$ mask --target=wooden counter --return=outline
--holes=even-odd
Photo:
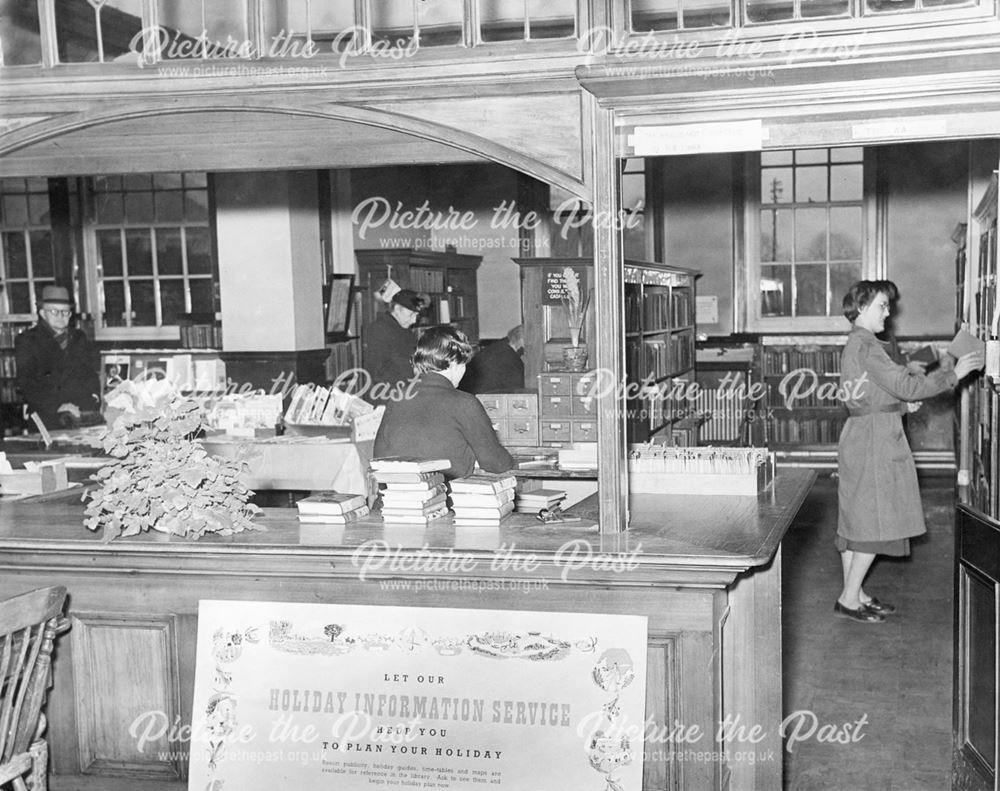
[[[712,736],[723,718],[764,729],[759,743],[699,744],[646,743],[644,789],[772,789],[781,787],[780,541],[814,480],[812,471],[793,470],[779,474],[772,489],[757,497],[645,496],[633,504],[633,526],[625,535],[601,536],[594,527],[546,527],[528,516],[514,515],[499,528],[457,528],[445,519],[426,527],[386,525],[376,519],[342,528],[298,524],[294,509],[269,509],[259,521],[266,531],[192,541],[155,535],[106,544],[82,526],[82,504],[71,499],[39,504],[0,502],[0,598],[56,582],[68,586],[73,630],[59,641],[49,713],[55,789],[183,789],[186,770],[184,757],[166,752],[185,749],[169,730],[140,753],[129,725],[146,711],[162,712],[164,720],[178,727],[190,721],[198,600],[229,599],[640,614],[648,617],[647,719],[655,731],[693,724]],[[751,762],[734,754],[751,748],[760,756]],[[710,754],[728,748],[728,757]]]

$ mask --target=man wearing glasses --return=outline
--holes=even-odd
[[[30,413],[35,412],[48,429],[73,427],[101,422],[100,410],[99,353],[83,332],[70,326],[73,309],[68,290],[62,286],[43,287],[37,324],[15,338],[15,350],[17,382]]]

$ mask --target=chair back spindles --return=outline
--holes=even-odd
[[[47,750],[32,751],[32,746],[41,739],[45,721],[42,711],[50,681],[51,655],[56,634],[66,623],[62,615],[66,594],[65,588],[57,586],[27,593],[0,603],[0,788],[12,780],[15,788],[25,787],[22,776],[33,760],[31,752],[47,756]],[[44,766],[40,772],[44,778]]]

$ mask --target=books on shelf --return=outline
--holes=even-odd
[[[366,505],[366,496],[360,495],[326,491],[314,493],[307,497],[297,501],[296,505],[300,514],[317,515],[315,514],[341,515]]]
[[[437,498],[446,496],[448,487],[442,482],[428,487],[410,488],[411,484],[392,484],[381,491],[383,502],[388,503],[408,505],[412,504],[423,505]]]
[[[388,513],[382,512],[383,521],[389,523],[426,524],[442,517],[447,516],[449,512],[446,504],[442,504],[426,512],[422,511],[392,511]]]
[[[439,485],[443,484],[445,480],[443,474],[436,472],[425,473],[389,472],[373,472],[372,476],[378,483],[391,485],[394,491],[423,491],[434,488]]]
[[[494,506],[498,503],[506,503],[514,500],[514,489],[510,488],[497,492],[490,493],[466,492],[460,491],[456,493],[452,493],[450,498],[454,506],[469,507],[469,508]]]

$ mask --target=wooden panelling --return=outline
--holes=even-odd
[[[171,616],[149,617],[103,613],[88,614],[78,613],[72,616],[72,660],[75,691],[80,768],[84,774],[121,775],[140,778],[179,778],[183,776],[183,762],[168,755],[172,747],[166,728],[160,727],[150,734],[132,727],[132,723],[145,722],[172,725],[180,719],[180,686],[175,619]]]

